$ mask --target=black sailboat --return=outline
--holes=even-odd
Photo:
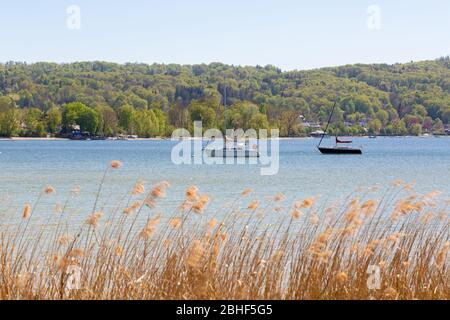
[[[354,148],[350,147],[344,145],[353,143],[351,142],[353,141],[340,140],[336,135],[335,139],[336,143],[334,147],[322,147],[321,145],[325,135],[326,135],[327,131],[333,115],[337,102],[335,102],[332,110],[326,127],[325,132],[320,141],[317,147],[322,154],[362,154],[362,150],[358,148]]]

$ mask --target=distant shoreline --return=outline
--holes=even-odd
[[[45,137],[13,137],[9,138],[0,138],[0,142],[3,141],[70,141],[72,140],[67,138]],[[450,137],[449,135],[441,135],[433,136],[435,135],[425,136],[416,136],[406,135],[404,136],[377,136],[377,138],[441,138]],[[171,137],[165,138],[157,137],[159,138],[140,138],[124,140],[96,140],[99,141],[170,141]],[[318,140],[318,138],[310,137],[279,137],[278,140],[305,140],[314,139]],[[354,138],[369,138],[369,136],[348,136]],[[198,140],[194,137],[189,138],[185,138],[188,140]]]
[[[60,141],[71,140],[66,138],[61,138],[49,137],[51,138],[45,137],[12,137],[10,138],[0,138],[0,141]]]
[[[0,138],[0,141],[56,141],[63,140],[61,141],[68,140],[70,139],[59,138],[55,138],[37,137],[13,137],[9,138]]]

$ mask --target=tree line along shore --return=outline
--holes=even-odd
[[[136,136],[142,138],[169,137],[175,128],[186,128],[192,131],[194,121],[202,121],[204,130],[209,128],[280,129],[280,137],[303,137],[322,129],[336,99],[338,104],[329,129],[329,134],[346,135],[395,135],[448,134],[450,118],[450,58],[444,57],[437,60],[396,64],[351,65],[305,71],[283,71],[273,66],[240,67],[216,63],[205,65],[117,64],[105,62],[81,62],[66,64],[8,62],[0,65],[0,137],[68,137],[76,131],[98,137]]]

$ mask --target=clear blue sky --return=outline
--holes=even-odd
[[[273,64],[286,70],[295,69],[306,69],[352,63],[393,62],[404,62],[431,59],[450,54],[450,0],[409,1],[403,0],[312,0],[308,1],[296,0],[159,0],[142,1],[136,0],[42,0],[38,1],[12,0],[2,2],[0,9],[0,61],[40,61],[67,62],[89,60],[102,60],[115,62],[176,63],[186,64],[220,62],[238,65],[260,65]],[[66,25],[67,15],[66,10],[69,5],[78,5],[81,10],[81,30],[70,30]],[[367,27],[367,9],[371,5],[378,5],[381,10],[381,30],[372,30]]]

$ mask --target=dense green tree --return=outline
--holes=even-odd
[[[99,116],[98,112],[80,102],[73,102],[65,105],[63,109],[62,117],[62,121],[63,125],[67,130],[71,130],[73,126],[78,125],[80,126],[81,131],[86,131],[95,134],[97,131],[99,123]]]
[[[422,127],[423,131],[428,132],[432,131],[433,123],[433,119],[431,117],[427,116],[423,119],[422,123]]]
[[[7,96],[0,96],[0,112],[6,112],[16,107],[14,100],[11,97]]]
[[[250,102],[245,101],[243,102],[239,102],[234,104],[231,108],[226,110],[224,114],[224,121],[225,129],[229,129],[238,128],[245,130],[250,129],[251,125],[250,120],[256,115],[260,113],[258,106]]]
[[[133,121],[134,123],[133,127],[134,127],[138,135],[147,138],[154,137],[158,136],[159,132],[159,123],[157,118],[153,110],[136,110],[134,113],[134,117]]]
[[[372,104],[367,96],[359,95],[355,97],[354,97],[353,101],[354,101],[355,108],[355,112],[358,112],[364,114],[368,114],[372,107]]]
[[[183,106],[182,101],[178,100],[175,104],[172,105],[168,112],[168,121],[170,125],[176,128],[188,128],[190,120],[189,112],[187,108]]]
[[[5,96],[0,96],[0,136],[9,137],[13,136],[16,132],[19,126],[19,113],[17,109],[16,111],[16,106],[14,101],[11,97]]]
[[[419,116],[411,114],[407,114],[403,119],[407,128],[409,129],[413,126],[418,124],[419,125],[422,123],[423,119]]]
[[[354,112],[356,113],[353,113],[347,117],[348,120],[353,123],[358,123],[363,121],[366,120],[366,115],[364,113],[358,112]]]
[[[414,115],[415,115],[419,116],[423,118],[427,116],[428,114],[426,108],[422,105],[418,104],[414,106],[411,113]]]
[[[296,110],[285,110],[281,112],[281,114],[279,124],[279,128],[281,136],[286,136],[291,137],[299,134],[300,126],[300,122],[299,118],[300,116],[300,112]],[[265,117],[265,121],[267,121],[267,117]],[[268,125],[265,127],[264,128],[268,128]]]
[[[218,63],[207,65],[118,64],[103,62],[80,62],[68,64],[41,63],[29,64],[12,62],[0,65],[0,115],[3,122],[6,118],[15,119],[10,127],[15,129],[5,131],[23,134],[27,129],[23,121],[24,114],[19,109],[36,108],[47,114],[35,124],[51,133],[57,133],[60,125],[54,108],[59,107],[64,113],[65,106],[77,102],[89,107],[81,116],[67,112],[63,115],[62,127],[67,130],[69,125],[82,121],[84,127],[96,131],[96,120],[99,134],[135,133],[137,124],[146,135],[169,135],[171,128],[192,128],[192,119],[203,119],[208,127],[231,128],[247,128],[256,124],[265,126],[264,115],[270,127],[280,128],[282,135],[308,134],[311,129],[301,124],[320,122],[323,126],[336,99],[338,104],[333,119],[337,133],[362,134],[367,130],[377,131],[381,122],[380,134],[407,134],[413,127],[416,132],[419,124],[423,132],[432,132],[435,121],[442,120],[444,127],[450,125],[450,64],[448,58],[431,61],[389,65],[385,64],[353,65],[304,71],[292,71],[284,72],[274,66],[258,67],[231,66]],[[288,115],[295,112],[302,116],[302,121]],[[136,119],[136,114],[143,115],[144,119]],[[49,121],[53,113],[56,121]],[[142,109],[154,112],[141,113]]]
[[[444,123],[449,124],[450,124],[450,107],[448,108],[446,108],[442,113],[442,119]]]
[[[33,97],[29,90],[23,89],[18,92],[19,97],[18,104],[21,107],[30,107],[34,105],[34,102]]]
[[[387,125],[387,124],[389,121],[389,113],[385,110],[378,110],[376,113],[376,118],[380,121],[383,126]]]
[[[22,110],[22,115],[21,119],[22,125],[22,130],[21,134],[25,136],[29,136],[31,137],[36,136],[40,137],[45,135],[45,122],[44,113],[40,110],[36,108],[27,108]]]
[[[418,136],[422,134],[422,128],[420,124],[418,123],[413,124],[409,129],[409,132],[411,135]]]
[[[116,113],[110,106],[106,105],[104,105],[96,107],[96,110],[99,115],[99,122],[98,131],[100,135],[107,136],[113,136],[117,133],[118,125],[118,118]]]
[[[159,136],[169,136],[172,134],[172,130],[169,130],[168,123],[168,119],[166,114],[160,109],[153,109],[152,111],[154,112],[158,126],[159,130],[157,134]]]
[[[133,134],[134,132],[134,125],[135,113],[136,111],[132,106],[128,105],[124,105],[119,108],[118,113],[119,126],[128,133]]]
[[[256,113],[258,114],[253,115],[250,120],[249,123],[249,128],[256,130],[257,132],[261,129],[269,130],[269,123],[266,115],[261,113]],[[298,125],[296,125],[296,127],[291,129],[294,130],[298,130]],[[293,134],[297,131],[293,131],[292,134]],[[267,133],[270,135],[270,132]]]
[[[441,119],[440,120],[439,118],[434,121],[431,131],[434,133],[441,134],[443,134],[445,130],[444,125]]]
[[[216,123],[216,113],[214,109],[208,106],[209,105],[202,101],[193,100],[188,108],[191,121],[192,124],[195,121],[202,121],[203,129],[206,130],[210,128],[214,128]]]
[[[100,118],[98,113],[93,109],[90,108],[80,113],[79,117],[77,120],[77,124],[79,124],[82,131],[86,131],[94,134],[97,133],[98,127],[100,121],[99,118]]]
[[[139,109],[147,109],[148,105],[148,104],[147,100],[140,98],[139,96],[133,95],[131,99],[131,104],[132,104],[134,108]]]
[[[404,135],[408,133],[408,129],[407,129],[404,121],[402,120],[394,120],[392,123],[392,130],[390,134],[399,136]]]
[[[9,137],[14,136],[16,133],[19,127],[18,111],[14,108],[12,108],[8,110],[8,111],[0,113],[0,136]]]
[[[62,114],[61,110],[57,107],[52,108],[46,112],[47,126],[47,131],[52,134],[59,132],[62,122]]]
[[[377,119],[372,119],[368,124],[368,133],[372,135],[379,134],[381,131],[383,125],[380,119],[376,118]]]

